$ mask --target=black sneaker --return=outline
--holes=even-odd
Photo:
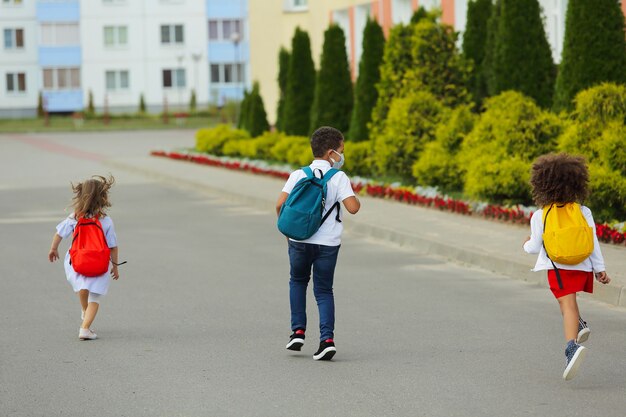
[[[313,356],[313,360],[331,360],[336,353],[336,348],[333,339],[328,339],[322,342],[321,342],[318,350]]]
[[[563,374],[563,379],[570,380],[576,376],[579,367],[585,357],[587,352],[586,348],[578,344],[574,340],[570,340],[567,345],[565,350],[566,362],[566,368]]]
[[[290,336],[290,340],[288,344],[286,345],[286,349],[296,351],[300,351],[304,343],[305,338],[305,334],[304,330],[298,330],[294,331],[294,333]]]
[[[578,335],[576,341],[578,343],[582,343],[588,340],[590,334],[590,330],[586,323],[583,319],[579,317],[579,326],[578,331],[579,329]]]

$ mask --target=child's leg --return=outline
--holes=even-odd
[[[335,313],[334,295],[333,291],[334,273],[339,250],[339,246],[327,246],[319,245],[319,253],[313,263],[313,271],[314,293],[318,305],[320,324],[320,340],[323,341],[334,338]]]
[[[87,310],[88,305],[88,301],[89,291],[85,289],[79,291],[79,297],[83,313]]]
[[[576,296],[576,293],[572,293],[561,297],[556,300],[558,300],[563,317],[563,324],[565,337],[566,341],[576,340],[578,335],[579,313]]]
[[[89,293],[88,300],[88,305],[86,310],[85,315],[81,328],[85,329],[89,329],[95,318],[97,314],[99,307],[99,300],[101,296],[98,294],[93,293]]]
[[[290,277],[289,285],[290,289],[291,329],[294,331],[299,329],[306,330],[307,323],[306,308],[306,292],[311,272],[311,246],[303,243],[289,241]]]

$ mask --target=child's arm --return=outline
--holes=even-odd
[[[52,241],[51,248],[48,255],[49,261],[52,262],[58,259],[59,259],[58,248],[59,245],[62,239],[62,237],[55,233],[55,234]]]
[[[542,247],[543,241],[542,237],[543,233],[541,215],[541,211],[536,211],[533,215],[530,222],[531,228],[531,236],[527,238],[523,245],[523,249],[530,254],[534,254],[539,253]]]
[[[352,196],[343,200],[343,203],[347,211],[351,214],[356,214],[359,210],[361,205],[360,202],[356,196]]]
[[[118,265],[117,267],[118,259],[118,247],[113,247],[111,248],[110,249],[110,255],[113,266],[111,270],[111,275],[115,281],[119,278]]]
[[[277,215],[279,215],[283,204],[284,204],[287,199],[289,195],[289,194],[283,191],[280,195],[277,201],[276,205],[276,209]]]

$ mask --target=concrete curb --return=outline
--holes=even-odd
[[[354,234],[379,240],[403,247],[410,247],[422,253],[440,256],[456,263],[467,264],[516,279],[547,287],[545,274],[531,272],[527,263],[522,263],[498,257],[490,253],[464,248],[426,238],[422,236],[390,229],[365,223],[352,218],[343,220],[349,225],[349,232]],[[276,204],[273,200],[259,198],[237,193],[228,189],[214,187],[201,182],[181,178],[154,170],[139,167],[116,161],[108,160],[104,162],[110,166],[147,176],[153,179],[179,188],[198,189],[220,194],[227,201],[273,212]],[[584,297],[619,307],[626,307],[626,286],[607,285],[595,285],[593,294],[581,293]]]

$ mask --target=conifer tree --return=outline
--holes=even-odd
[[[287,83],[287,79],[290,56],[289,50],[281,47],[279,54],[279,72],[278,76],[279,94],[279,98],[276,115],[276,128],[281,132],[284,128],[284,107]]]
[[[463,53],[465,58],[473,60],[473,68],[470,77],[469,84],[469,88],[475,102],[479,106],[487,95],[487,88],[483,68],[487,38],[487,32],[488,22],[492,12],[492,0],[473,0],[468,3],[466,29],[463,38]]]
[[[311,54],[310,40],[308,34],[304,31],[297,27],[293,38],[287,78],[287,86],[285,98],[285,102],[284,119],[283,124],[285,133],[292,135],[301,135],[305,136],[309,133],[311,110],[315,88],[315,69]]]
[[[546,38],[538,0],[501,0],[501,7],[497,33],[497,39],[493,65],[496,93],[508,90],[516,90],[532,98],[542,107],[551,107],[554,90],[556,70],[552,57],[550,46]]]
[[[564,43],[561,62],[557,79],[554,106],[555,110],[569,109],[573,107],[573,99],[579,91],[603,82],[626,83],[626,42],[624,34],[624,16],[618,2],[614,0],[569,0],[566,18]]]
[[[368,19],[364,29],[363,40],[363,50],[359,66],[359,73],[356,85],[354,106],[349,131],[347,137],[352,140],[357,141],[367,140],[369,137],[369,130],[367,126],[371,119],[372,111],[376,103],[378,96],[376,85],[380,79],[380,66],[382,62],[385,40],[383,30],[376,20]]]
[[[325,31],[323,48],[320,63],[320,69],[317,75],[314,103],[312,109],[309,133],[321,126],[331,126],[343,132],[348,132],[353,103],[353,90],[346,50],[346,40],[342,29],[337,24],[333,24]]]
[[[197,102],[196,101],[196,95],[195,90],[192,90],[190,100],[189,106],[189,110],[191,113],[195,113],[196,109]]]
[[[259,82],[255,81],[252,89],[247,98],[248,101],[246,110],[247,114],[244,120],[245,125],[242,127],[250,133],[251,137],[256,137],[269,130],[269,124],[267,120],[267,116],[262,98],[260,94]]]
[[[487,23],[487,33],[484,56],[482,64],[482,70],[487,90],[487,96],[493,96],[497,95],[497,89],[494,71],[494,66],[495,52],[498,40],[497,35],[501,11],[502,0],[496,0],[495,4],[493,5],[489,19]]]
[[[142,114],[146,112],[146,106],[143,93],[140,95],[139,108],[139,113],[143,113]]]

